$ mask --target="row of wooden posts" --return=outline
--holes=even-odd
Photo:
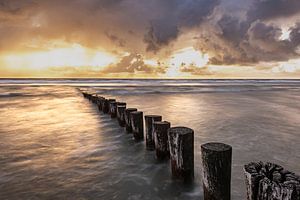
[[[139,111],[135,108],[127,108],[126,102],[117,102],[116,99],[108,99],[98,95],[86,92],[82,92],[83,96],[91,101],[98,106],[99,110],[105,114],[109,114],[113,118],[117,118],[118,122],[121,127],[125,127],[127,133],[132,133],[135,140],[140,141],[144,139],[144,118],[145,122],[146,150],[155,150],[157,160],[165,160],[170,159],[171,170],[173,178],[180,179],[186,182],[191,182],[194,178],[194,131],[186,127],[171,127],[171,123],[166,121],[162,121],[162,116],[158,115],[145,115],[143,118],[143,112]],[[246,178],[247,196],[247,200],[300,200],[300,177],[291,172],[284,170],[281,166],[271,163],[253,162],[244,166]],[[201,147],[203,170],[203,180],[204,200],[230,200],[231,196],[231,176],[232,154],[232,146],[221,143],[205,143]]]

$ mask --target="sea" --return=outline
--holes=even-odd
[[[111,199],[122,200],[161,200],[184,200],[203,199],[202,176],[201,145],[210,142],[220,142],[233,146],[231,192],[233,200],[246,200],[246,188],[243,167],[247,163],[256,161],[271,162],[281,165],[288,170],[300,174],[300,80],[233,80],[219,79],[215,80],[137,79],[0,79],[0,200],[7,200],[61,200],[107,200]],[[124,128],[120,127],[115,119],[98,111],[97,107],[82,96],[80,90],[88,91],[109,98],[114,98],[118,101],[126,102],[128,107],[136,108],[146,115],[151,114],[162,115],[163,119],[170,122],[172,127],[181,126],[192,128],[195,133],[194,153],[195,169],[195,178],[193,183],[185,184],[180,181],[172,179],[169,161],[158,162],[155,157],[155,152],[146,150],[145,141],[135,142],[131,134],[126,134]]]

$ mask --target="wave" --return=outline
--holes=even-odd
[[[4,85],[9,84],[19,84],[42,85],[78,85],[87,86],[91,85],[100,86],[144,86],[163,85],[178,86],[188,85],[192,86],[203,85],[250,85],[265,84],[269,85],[269,84],[273,85],[280,84],[288,84],[288,85],[292,84],[300,85],[300,79],[212,79],[152,79],[0,79],[0,84]]]
[[[92,87],[88,89],[98,94],[115,95],[133,95],[154,94],[158,94],[162,93],[166,94],[187,93],[230,93],[238,92],[267,91],[273,91],[292,90],[299,91],[300,87],[295,87],[285,86],[287,87],[279,86],[265,86],[261,87],[245,86],[183,86],[185,87],[179,86],[155,86],[147,87],[143,86],[127,87],[116,87]]]
[[[24,93],[3,93],[5,94],[0,94],[0,98],[4,98],[15,97],[24,96]]]

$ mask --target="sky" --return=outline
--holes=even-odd
[[[50,77],[113,78],[300,78],[300,0],[295,0],[0,0],[0,77]]]

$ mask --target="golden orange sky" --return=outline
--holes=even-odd
[[[285,1],[281,0],[246,0],[242,2],[237,0],[176,0],[172,1],[146,0],[137,1],[127,0],[76,0],[72,1],[64,0],[1,0],[0,8],[0,77],[4,78],[35,77],[75,77],[150,78],[300,78],[300,1],[296,0]]]

